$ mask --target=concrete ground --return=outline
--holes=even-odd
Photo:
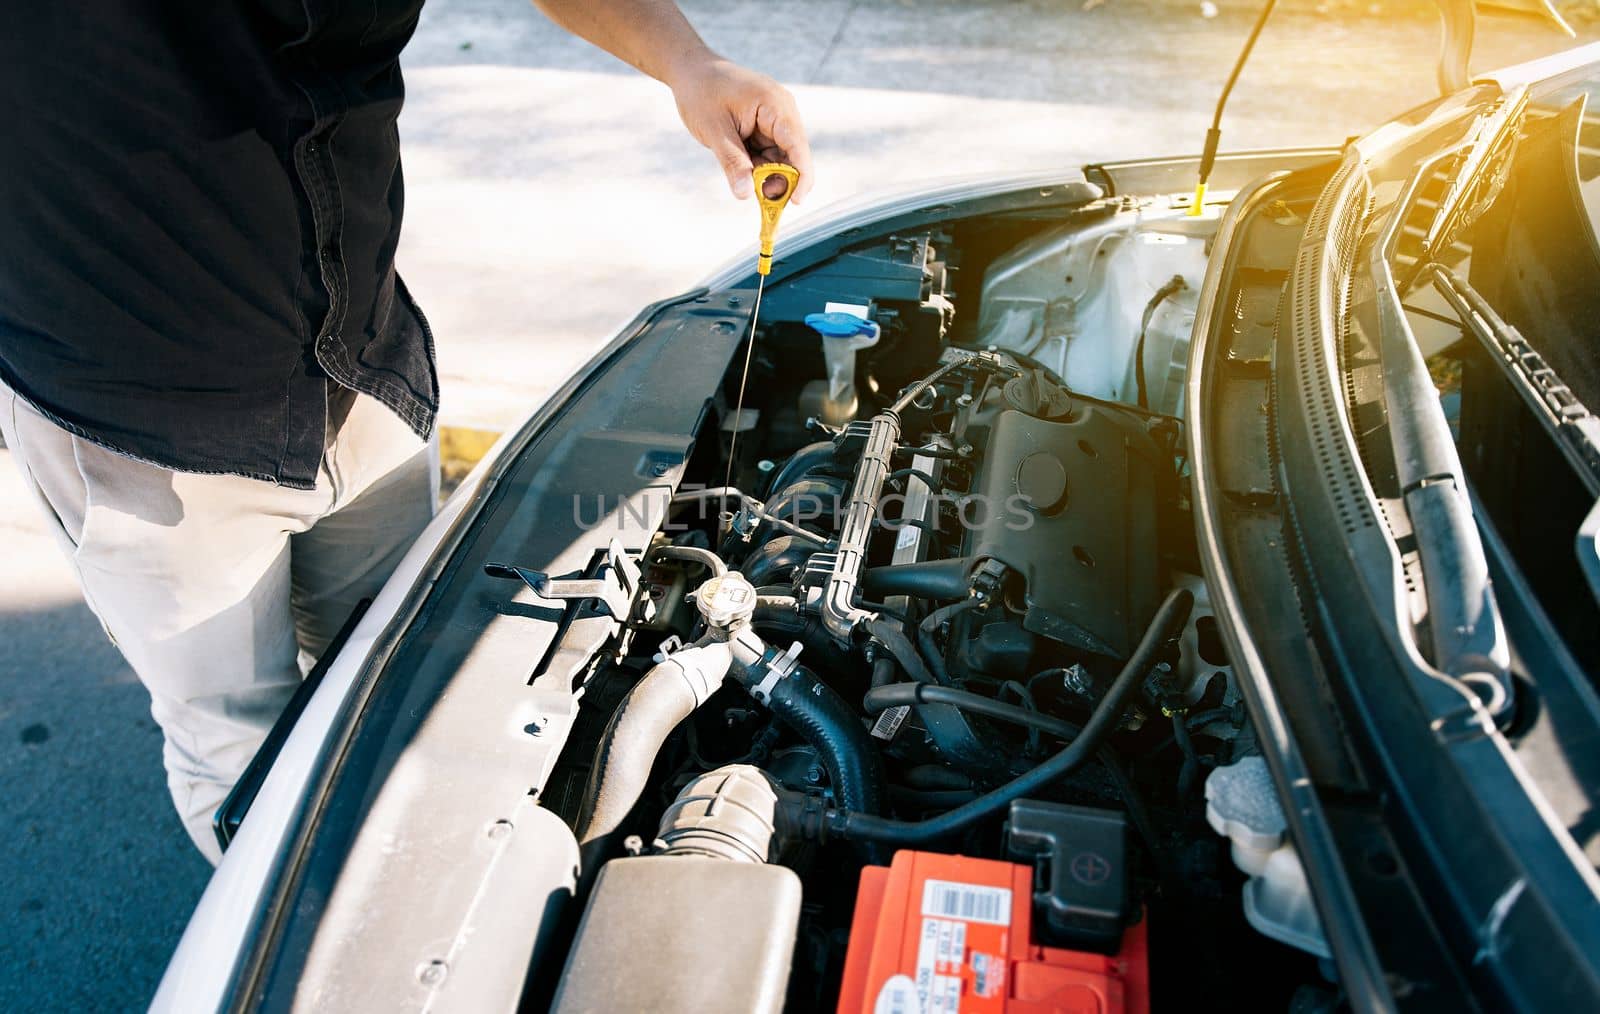
[[[667,91],[545,23],[529,6],[508,0],[432,0],[405,60],[411,96],[402,120],[410,212],[399,261],[438,334],[446,423],[494,430],[513,424],[643,302],[681,290],[754,238],[755,210],[730,199],[711,159],[681,132]],[[714,46],[787,82],[797,93],[815,141],[818,182],[810,201],[789,213],[789,224],[842,196],[905,178],[1075,165],[1090,160],[1194,151],[1253,11],[1226,4],[1219,18],[1200,19],[1197,5],[1112,0],[1087,13],[1076,2],[826,0],[784,5],[694,0],[683,5]],[[149,997],[207,874],[169,809],[144,692],[82,605],[66,567],[9,462],[0,461],[0,530],[7,556],[0,601],[0,1010],[138,1009]],[[1229,108],[1225,148],[1336,142],[1431,96],[1436,25],[1429,19],[1334,18],[1283,9],[1268,28]],[[1497,19],[1480,26],[1479,70],[1544,54],[1568,44],[1528,21]]]

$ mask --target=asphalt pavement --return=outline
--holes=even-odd
[[[755,209],[731,200],[711,159],[680,130],[668,91],[547,24],[528,4],[501,0],[432,0],[405,59],[410,95],[401,122],[408,186],[408,219],[398,261],[437,333],[446,423],[491,430],[513,425],[643,303],[684,289],[754,238]],[[1201,19],[1198,4],[1108,2],[1088,12],[1071,2],[824,0],[793,4],[708,1],[682,4],[710,42],[728,56],[770,72],[796,91],[814,139],[818,178],[812,198],[788,222],[871,187],[914,178],[1077,165],[1086,161],[1197,151],[1214,99],[1254,11],[1224,4],[1220,17]],[[169,809],[147,697],[88,612],[4,449],[0,455],[0,535],[6,550],[0,601],[0,1010],[137,1010],[148,1000],[208,873]],[[1432,96],[1436,26],[1431,19],[1327,16],[1283,9],[1268,28],[1229,108],[1224,148],[1334,143]],[[1527,59],[1570,44],[1527,20],[1482,23],[1477,70]]]

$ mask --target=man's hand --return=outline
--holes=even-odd
[[[798,204],[812,187],[812,165],[808,142],[794,98],[788,90],[766,76],[709,54],[707,59],[692,64],[669,81],[681,117],[690,134],[713,153],[724,172],[733,195],[742,200],[753,195],[751,172],[755,162],[785,162],[801,172],[791,201]],[[782,196],[786,182],[775,176],[766,182],[763,189],[769,198]]]
[[[672,0],[534,0],[535,5],[555,22],[670,86],[681,116],[691,135],[715,154],[736,198],[751,197],[753,160],[787,162],[801,172],[791,201],[798,203],[812,187],[812,167],[808,142],[792,95],[772,79],[721,58],[707,47]],[[784,183],[778,178],[763,185],[768,198],[782,196]]]

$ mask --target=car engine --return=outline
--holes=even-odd
[[[622,635],[586,682],[578,724],[543,800],[570,819],[581,845],[580,920],[550,1001],[556,1010],[1144,1011],[1155,997],[1317,1006],[1330,994],[1316,963],[1328,955],[1199,576],[1188,504],[1181,396],[1187,323],[1205,268],[1209,223],[1162,202],[1100,201],[1054,217],[973,218],[868,237],[773,280],[754,339],[748,379],[735,355],[654,543],[634,575],[640,593]]]

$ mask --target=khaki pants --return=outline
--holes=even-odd
[[[0,382],[0,430],[75,568],[87,602],[151,695],[153,716],[164,732],[164,765],[175,806],[196,846],[214,863],[221,858],[210,820],[301,680],[300,652],[313,659],[326,647],[360,599],[374,595],[433,514],[438,488],[437,441],[422,441],[394,414],[370,397],[343,395],[331,407],[324,457],[314,490],[300,491],[242,477],[185,473],[127,458],[60,428]]]

